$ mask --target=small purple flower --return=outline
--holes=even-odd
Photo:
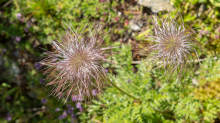
[[[72,119],[76,119],[76,115],[72,113],[71,116]]]
[[[3,52],[6,52],[8,50],[4,49],[3,48]]]
[[[104,16],[106,16],[108,14],[104,12],[103,15]]]
[[[205,33],[204,29],[202,29],[198,32],[203,35],[205,34]]]
[[[198,32],[203,35],[206,35],[210,32],[208,30],[204,31],[206,30],[202,29]]]
[[[66,118],[62,115],[59,115],[59,118],[60,120]]]
[[[13,53],[16,57],[16,53],[17,54],[15,50]]]
[[[71,101],[70,100],[70,98],[67,98],[67,102]]]
[[[34,22],[36,20],[33,18],[31,18],[31,22]]]
[[[95,88],[93,91],[92,89],[92,94],[93,96],[97,96],[97,90]]]
[[[56,63],[58,59],[56,58],[58,57],[53,57],[52,63]]]
[[[22,15],[21,13],[17,13],[16,16],[18,20],[20,20]]]
[[[10,100],[11,98],[11,96],[7,96],[6,99],[6,100]]]
[[[45,80],[44,79],[40,79],[40,84],[44,84],[45,82]]]
[[[73,113],[72,112],[71,108],[68,108],[67,113],[69,114]]]
[[[105,73],[108,73],[108,69],[105,69]]]
[[[219,39],[219,35],[215,35],[215,39],[219,40],[217,39]]]
[[[19,57],[19,51],[14,51],[13,54],[17,57]]]
[[[73,96],[72,95],[72,100],[74,103],[77,99],[77,95]]]
[[[62,114],[62,115],[59,116],[60,121],[62,119],[63,119],[68,116],[67,111],[66,113],[66,109]]]
[[[115,21],[119,21],[119,17],[115,17],[115,19],[114,17]]]
[[[73,107],[71,107],[72,112],[75,108]]]
[[[131,79],[128,79],[128,83],[131,83],[132,82]]]
[[[7,116],[7,121],[11,121],[12,119],[12,117],[10,115],[8,118]]]
[[[55,110],[56,112],[60,111],[60,108],[56,108]]]
[[[39,70],[41,66],[40,63],[36,63],[35,66],[36,69]]]
[[[103,43],[103,41],[105,40],[101,39],[100,38],[99,43]]]
[[[204,35],[205,33],[205,35],[209,34],[209,33],[208,29],[207,31],[205,31]]]
[[[81,107],[82,109],[81,103],[79,102],[77,103],[76,104],[76,108],[80,109]]]
[[[26,28],[28,27],[24,28],[24,30],[27,34],[28,31],[28,28]]]
[[[41,101],[42,104],[46,104],[48,100],[44,98],[42,98]]]
[[[82,101],[83,99],[81,95],[78,96],[78,101]]]
[[[33,24],[33,23],[29,21],[28,21],[26,25],[28,25],[25,27],[30,28]]]
[[[9,121],[13,120],[12,119],[12,118],[8,112],[6,120]]]
[[[58,98],[61,99],[64,97],[61,95],[59,95]]]
[[[65,117],[69,116],[68,115],[66,110],[65,109],[62,115]]]
[[[81,113],[83,110],[83,108],[78,109],[80,110]]]
[[[100,19],[101,22],[104,22],[104,19]]]
[[[220,33],[220,28],[218,28],[218,32]]]
[[[16,35],[15,39],[18,43],[21,39],[21,37],[17,36]]]
[[[71,106],[71,104],[67,104],[66,107],[70,108]]]
[[[73,112],[75,108],[73,107],[68,107],[67,113],[69,114],[73,113]]]

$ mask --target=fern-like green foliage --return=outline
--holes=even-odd
[[[180,122],[178,123],[187,122],[200,122],[204,121],[208,122],[212,122],[217,116],[219,105],[218,101],[214,100],[210,100],[203,103],[203,102],[195,97],[194,90],[196,87],[192,83],[194,75],[189,76],[187,73],[182,84],[177,81],[174,77],[168,83],[161,75],[161,71],[155,70],[150,71],[152,67],[148,65],[147,62],[143,62],[135,66],[133,65],[131,60],[132,56],[131,51],[131,45],[122,45],[120,49],[114,49],[116,53],[111,58],[113,63],[111,67],[115,69],[117,75],[113,75],[109,69],[112,81],[119,87],[143,101],[141,103],[125,95],[113,87],[108,88],[98,101],[93,101],[93,104],[88,106],[88,110],[80,117],[82,121],[94,123],[95,122],[114,123],[112,122],[120,123],[118,122],[129,123],[152,123],[165,122],[169,123]],[[208,61],[201,63],[201,66],[208,65]],[[210,76],[207,74],[200,74],[200,76],[206,76]],[[213,71],[218,71],[217,68],[219,67],[214,67]],[[216,73],[211,72],[209,73],[218,76]],[[133,72],[136,67],[138,70],[137,72]],[[215,65],[220,66],[213,61]],[[212,58],[206,58],[209,60]],[[81,117],[86,116],[88,117]]]
[[[76,0],[42,0],[44,1],[38,0],[14,0],[14,3],[16,7],[16,13],[20,13],[23,15],[21,16],[26,16],[26,18],[24,18],[24,22],[32,23],[32,19],[34,23],[29,30],[29,31],[34,33],[37,35],[37,39],[41,42],[45,44],[49,43],[48,39],[57,39],[60,34],[61,36],[64,32],[63,26],[64,28],[66,23],[67,24],[71,24],[74,28],[79,28],[79,30],[82,30],[86,23],[87,24],[91,25],[95,22],[100,22],[101,19],[103,22],[107,22],[113,21],[113,18],[117,16],[116,13],[108,8],[112,5],[116,5],[119,4],[115,1],[114,0],[111,4],[105,3],[103,3],[98,0],[88,0],[84,1]],[[103,14],[108,14],[104,17]],[[107,29],[106,32],[108,31]]]
[[[216,56],[217,60],[213,58],[209,57],[207,57],[207,58],[204,62],[199,71],[198,81],[200,82],[196,88],[195,87],[194,92],[195,98],[199,100],[203,104],[201,110],[203,117],[204,120],[208,122],[214,122],[214,119],[219,118],[218,114],[220,111],[220,59],[217,57]]]

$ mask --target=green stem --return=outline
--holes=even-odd
[[[132,95],[126,92],[122,89],[117,86],[116,84],[111,81],[109,81],[111,84],[113,86],[121,92],[130,97],[141,103],[142,102],[141,99],[139,99]]]
[[[182,81],[181,79],[180,81],[182,86],[182,90],[185,98],[187,95],[185,89],[185,85]]]

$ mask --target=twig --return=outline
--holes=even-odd
[[[12,0],[9,1],[3,5],[0,9],[1,9],[7,6],[14,1]]]

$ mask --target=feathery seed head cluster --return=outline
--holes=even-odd
[[[48,81],[47,85],[52,85],[53,87],[52,94],[59,98],[61,97],[68,98],[82,97],[81,99],[76,98],[76,101],[89,100],[95,96],[93,91],[97,89],[97,93],[100,93],[107,84],[108,78],[104,68],[101,64],[105,61],[104,54],[104,50],[101,49],[97,41],[101,40],[97,33],[93,34],[90,29],[90,35],[84,35],[81,33],[79,34],[70,27],[68,25],[68,29],[66,29],[65,35],[61,38],[61,42],[56,41],[52,41],[52,44],[55,49],[53,52],[47,52],[47,58],[46,58],[40,62],[43,65],[47,65],[49,68],[43,73],[48,75],[46,79]]]
[[[165,19],[164,20],[160,20],[155,16],[153,16],[154,22],[154,31],[155,35],[153,36],[147,36],[151,39],[150,40],[156,43],[149,48],[152,53],[151,57],[150,55],[151,61],[153,63],[159,63],[159,67],[163,67],[165,68],[165,72],[173,73],[174,72],[178,69],[178,74],[181,75],[188,60],[193,60],[198,57],[196,49],[199,45],[195,38],[194,34],[191,29],[186,29],[183,22],[181,23],[183,24],[178,24],[177,19],[173,19],[169,16]]]

